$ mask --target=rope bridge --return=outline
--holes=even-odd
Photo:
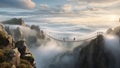
[[[50,33],[45,33],[48,37],[58,41],[65,42],[75,42],[88,41],[92,39],[94,39],[99,35],[103,35],[103,32],[96,32],[96,34],[95,32],[93,36],[90,36],[86,38],[82,39],[83,38],[79,39],[75,38],[75,37],[72,39],[67,39],[66,37],[62,37],[62,39],[60,39],[53,37],[53,34],[52,37]]]

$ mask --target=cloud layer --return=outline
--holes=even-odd
[[[1,10],[0,8],[0,14],[3,18],[3,16],[14,17],[12,16],[17,17],[23,17],[29,20],[42,22],[71,22],[78,23],[83,22],[81,23],[88,22],[90,23],[95,22],[101,21],[104,22],[112,22],[118,19],[120,14],[120,8],[119,10],[120,4],[120,0],[33,0],[35,1],[37,5],[36,9],[24,11],[20,9],[20,11],[15,9],[16,10],[12,9],[14,10],[10,10],[8,9],[6,7],[7,11],[1,11],[4,9]],[[30,8],[28,9],[35,7],[34,1],[33,3],[31,0],[10,0],[12,1],[6,0],[1,0],[0,2],[0,6],[7,7],[26,8]],[[14,12],[12,11],[15,10],[14,11]]]
[[[16,8],[29,9],[31,9],[35,7],[35,3],[31,0],[0,0],[0,7],[12,8],[10,7],[14,8],[12,7]]]

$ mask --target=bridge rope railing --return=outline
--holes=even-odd
[[[97,33],[93,33],[95,34],[91,36],[83,39],[82,38],[80,39],[76,39],[75,37],[72,39],[67,39],[66,37],[62,37],[62,39],[59,39],[54,37],[47,33],[45,33],[48,37],[58,41],[65,42],[78,42],[90,40],[95,38],[99,35],[102,35],[104,33],[102,32],[95,32]]]

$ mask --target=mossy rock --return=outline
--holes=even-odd
[[[0,68],[11,68],[12,67],[12,63],[6,62],[4,62],[0,64]]]
[[[2,46],[7,46],[9,43],[8,36],[6,32],[4,31],[0,31],[0,48],[4,47]]]
[[[16,68],[33,68],[29,61],[22,59],[21,58],[21,62],[20,65]]]
[[[4,58],[5,56],[4,55],[4,51],[0,49],[0,63],[4,62]]]
[[[14,56],[14,53],[16,53],[12,50],[5,50],[4,54],[5,56],[5,61],[11,61]]]
[[[7,38],[8,36],[6,32],[4,31],[0,31],[0,36],[4,38]]]

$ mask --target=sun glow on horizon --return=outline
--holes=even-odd
[[[109,20],[113,22],[118,22],[119,20],[119,16],[117,15],[108,15]]]

